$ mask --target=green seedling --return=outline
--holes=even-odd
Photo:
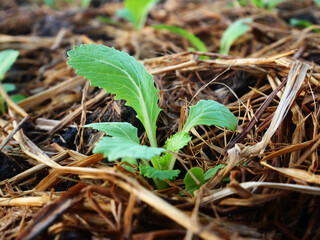
[[[197,51],[208,52],[207,48],[203,41],[193,34],[186,30],[175,26],[173,26],[162,24],[158,24],[160,25],[153,25],[152,27],[155,29],[162,29],[167,30],[173,33],[181,36],[187,39],[194,47]],[[208,57],[202,56],[199,58],[204,59],[208,59]]]
[[[9,70],[16,60],[19,54],[19,52],[15,50],[6,50],[0,52],[0,83],[1,83],[5,76],[8,70]],[[16,90],[16,86],[10,83],[3,83],[2,86],[4,90],[8,93]],[[19,94],[15,94],[11,96],[11,99],[16,102],[18,102],[24,99],[25,98],[23,95]],[[0,93],[0,112],[1,114],[5,113],[5,102],[3,98]]]
[[[203,169],[199,167],[193,167],[195,168],[191,168],[186,174],[183,180],[185,185],[186,186],[185,191],[186,192],[192,195],[193,195],[194,191],[198,190],[205,182]]]
[[[183,180],[185,185],[186,186],[185,191],[186,192],[192,195],[193,195],[194,191],[198,190],[203,184],[211,178],[217,173],[219,169],[222,169],[226,166],[222,164],[220,164],[215,167],[210,169],[205,173],[204,172],[202,168],[198,167],[191,168],[186,174]]]
[[[74,0],[64,0],[60,2],[60,4],[58,3],[58,7],[56,1],[54,0],[43,0],[44,4],[52,8],[53,7],[57,7],[57,8],[61,7],[59,5],[65,3],[69,4],[73,6],[76,6],[77,4],[78,3]],[[91,2],[91,0],[81,0],[81,8],[88,8]]]
[[[190,169],[185,176],[184,181],[185,187],[186,185],[185,191],[190,194],[191,194],[192,196],[194,191],[199,189],[202,185],[214,176],[216,175],[219,170],[224,168],[227,166],[223,164],[218,164],[218,165],[210,169],[204,173],[202,168],[196,167]],[[226,177],[222,179],[222,182],[230,182],[230,177]],[[235,165],[237,166],[241,166],[240,165],[244,166],[247,164],[245,163],[241,164],[239,163]]]
[[[236,21],[229,26],[223,34],[222,38],[220,42],[220,54],[226,55],[229,54],[230,49],[235,40],[236,40],[242,36],[247,32],[248,32],[250,28],[249,27],[247,24],[253,21],[252,18],[244,18]]]
[[[109,161],[120,159],[123,161],[128,161],[132,164],[139,165],[140,173],[145,176],[153,179],[158,189],[164,188],[168,185],[162,180],[171,180],[178,176],[180,171],[174,168],[176,158],[173,156],[180,151],[191,139],[189,132],[192,128],[198,125],[215,125],[232,130],[235,130],[237,123],[237,118],[231,113],[227,107],[212,100],[201,100],[194,106],[190,107],[190,111],[189,116],[182,130],[166,140],[164,147],[158,147],[156,135],[156,121],[161,110],[158,106],[158,91],[155,87],[152,75],[147,72],[144,66],[128,54],[103,45],[91,45],[81,45],[68,52],[69,60],[68,64],[75,68],[77,74],[81,75],[90,80],[91,85],[106,89],[108,93],[116,94],[115,99],[122,99],[126,100],[126,104],[134,109],[138,118],[144,126],[150,145],[151,146],[141,145],[137,133],[137,128],[126,122],[93,123],[85,126],[105,132],[107,136],[102,138],[95,146],[93,153],[102,153]]]
[[[297,27],[307,28],[308,27],[314,25],[314,24],[307,20],[304,20],[295,18],[291,18],[290,21],[290,26]]]
[[[121,17],[132,23],[135,29],[138,30],[144,27],[147,17],[148,14],[151,9],[159,0],[125,0],[124,3],[124,8],[119,10],[116,14],[120,17]]]
[[[246,5],[246,4],[250,3],[254,5],[259,8],[263,8],[268,10],[272,10],[273,9],[282,2],[284,1],[282,0],[238,0],[239,4],[242,6]]]

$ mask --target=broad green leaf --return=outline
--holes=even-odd
[[[221,164],[217,165],[217,166],[210,169],[204,174],[204,180],[208,180],[214,176],[217,172],[218,170],[223,168],[226,166],[222,164]]]
[[[193,192],[201,187],[205,182],[204,177],[204,173],[202,168],[198,167],[193,167],[195,168],[191,168],[186,174],[183,180],[185,185],[186,186],[185,191],[191,193],[189,194],[193,195]],[[194,176],[198,181],[197,183],[194,178]],[[192,175],[190,173],[191,171]]]
[[[167,25],[163,24],[158,24],[160,25],[153,25],[152,27],[156,29],[164,29],[181,36],[186,38],[198,51],[207,52],[208,52],[207,48],[203,42],[198,37],[184,29],[174,26]]]
[[[139,139],[137,135],[137,130],[134,126],[127,122],[104,122],[100,123],[93,123],[85,125],[84,127],[90,127],[97,130],[101,131],[105,133],[109,136],[114,137],[126,138],[129,141],[135,142],[135,143],[139,144]]]
[[[93,152],[96,153],[101,153],[111,161],[122,158],[150,159],[160,154],[166,150],[161,148],[151,147],[140,145],[139,140],[137,134],[137,129],[130,124],[125,122],[117,123],[113,122],[111,123],[98,123],[86,125],[85,127],[89,127],[106,132],[110,137],[103,137],[95,146]]]
[[[159,90],[156,89],[154,85],[153,76],[146,71],[145,67],[131,56],[124,52],[121,52],[103,45],[82,45],[68,52],[70,61],[67,63],[77,70],[75,72],[81,75],[88,79],[90,79],[91,85],[106,89],[107,91],[116,95],[115,99],[122,99],[126,100],[126,105],[133,107],[137,114],[138,119],[142,122],[146,130],[151,146],[156,147],[156,121],[160,110],[157,104]]]
[[[124,3],[125,8],[128,9],[131,14],[132,18],[132,22],[136,29],[141,29],[144,25],[148,14],[150,10],[159,0],[125,0]]]
[[[156,169],[153,167],[144,165],[140,165],[139,167],[140,169],[140,173],[145,176],[149,178],[154,178],[162,180],[166,180],[166,179],[170,180],[178,176],[180,172],[180,170],[160,170]]]
[[[183,128],[182,132],[189,132],[194,126],[201,125],[215,125],[221,127],[225,127],[233,131],[234,131],[237,125],[237,119],[230,111],[227,107],[215,101],[211,100],[201,100],[194,106],[190,107],[190,113],[186,123]]]
[[[314,0],[314,2],[318,5],[316,6],[320,7],[320,0]]]
[[[227,55],[234,41],[236,40],[243,35],[249,30],[249,26],[245,23],[249,23],[253,21],[252,18],[244,18],[236,21],[229,26],[223,34],[222,38],[220,42],[220,54]]]
[[[19,52],[15,50],[5,50],[0,52],[0,81],[2,81],[7,71],[9,70],[16,60],[19,54]]]

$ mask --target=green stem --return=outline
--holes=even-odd
[[[168,170],[173,170],[174,164],[175,166],[176,158],[175,156],[171,154],[171,156],[168,166]],[[174,151],[174,153],[178,153],[179,150],[175,150],[177,151]]]

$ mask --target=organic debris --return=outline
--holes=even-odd
[[[13,83],[17,89],[7,93],[0,83],[1,100],[6,101],[6,112],[0,116],[1,179],[0,187],[0,239],[68,239],[73,237],[80,239],[320,239],[319,207],[320,195],[319,155],[320,135],[319,127],[320,111],[320,45],[319,22],[320,10],[315,1],[283,1],[273,8],[265,3],[258,7],[252,0],[241,6],[244,1],[176,0],[160,1],[151,9],[145,24],[140,30],[135,30],[131,23],[121,18],[115,12],[124,6],[116,1],[91,1],[88,8],[81,8],[80,1],[60,1],[49,7],[41,1],[0,1],[0,51],[11,49],[19,51],[19,57],[2,82]],[[214,100],[226,105],[239,121],[235,132],[213,126],[198,126],[191,129],[192,140],[178,153],[172,153],[177,160],[175,167],[182,172],[174,181],[165,180],[169,187],[158,190],[151,180],[140,175],[138,167],[122,161],[109,161],[100,154],[92,154],[92,149],[104,134],[83,125],[99,122],[128,122],[137,127],[140,140],[148,146],[146,134],[133,109],[104,90],[90,86],[88,80],[76,74],[68,64],[67,52],[80,44],[103,44],[128,53],[140,61],[153,76],[156,88],[160,90],[158,106],[162,109],[157,122],[157,141],[162,148],[166,139],[183,128],[190,107],[202,100]],[[245,22],[249,28],[231,43],[229,55],[219,54],[223,32],[239,19],[251,19]],[[160,24],[179,27],[193,34],[205,44],[207,52],[195,51],[191,42],[180,35],[151,27]],[[182,179],[193,166],[205,174],[201,181],[190,171],[188,178],[199,184],[196,191],[188,192]],[[10,98],[15,93],[23,94],[26,98],[17,103]]]

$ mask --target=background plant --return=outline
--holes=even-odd
[[[127,20],[132,23],[135,29],[138,30],[144,27],[146,22],[147,16],[150,10],[159,0],[125,0],[124,3],[124,8],[117,11],[117,15]]]
[[[240,19],[232,23],[225,31],[220,41],[220,54],[226,55],[229,54],[230,49],[233,43],[239,38],[249,31],[250,27],[246,24],[251,22],[254,20],[251,18],[242,18],[244,19]]]
[[[19,52],[15,50],[5,50],[0,52],[0,83],[1,83],[5,76],[8,70],[9,70],[16,60],[19,54]],[[4,91],[8,93],[16,90],[16,88],[14,84],[10,83],[2,83],[2,88],[3,86]],[[15,94],[11,96],[11,99],[16,102],[18,102],[26,98],[21,94]],[[5,102],[3,98],[0,93],[0,112],[1,114],[5,113]]]

